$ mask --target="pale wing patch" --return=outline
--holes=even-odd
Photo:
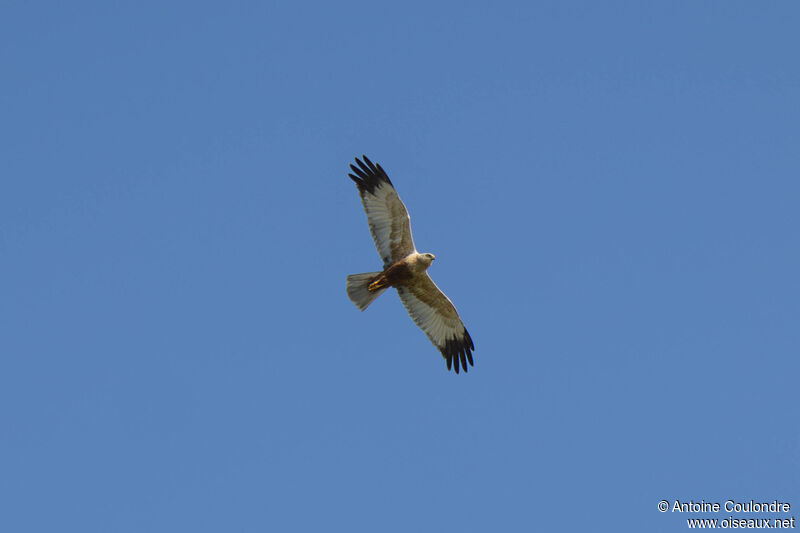
[[[471,352],[474,348],[473,342],[459,317],[453,304],[447,297],[434,283],[429,276],[425,273],[406,285],[397,287],[398,294],[402,302],[415,324],[423,330],[429,339],[440,351],[447,362],[448,370],[453,363],[457,373],[460,365],[467,372],[467,363],[473,364]]]
[[[384,268],[405,257],[415,251],[410,226],[410,218],[406,209],[395,190],[384,170],[378,165],[373,164],[365,155],[363,161],[356,159],[358,166],[350,165],[354,173],[349,175],[357,185],[373,239],[377,250],[384,264]]]

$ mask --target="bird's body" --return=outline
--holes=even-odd
[[[383,262],[383,270],[347,276],[347,295],[360,310],[366,309],[374,299],[389,287],[395,287],[402,302],[412,319],[425,333],[446,359],[448,369],[453,367],[457,374],[460,367],[467,371],[467,363],[473,364],[472,352],[474,344],[451,302],[432,281],[426,272],[435,258],[432,253],[420,253],[415,249],[411,235],[409,215],[384,170],[378,165],[372,163],[365,155],[363,161],[356,159],[358,166],[350,165],[354,173],[348,175],[357,185],[373,239]]]
[[[412,280],[414,276],[424,272],[430,265],[433,259],[428,259],[425,254],[420,254],[416,252],[412,253],[383,270],[368,287],[369,292],[374,292],[382,288],[391,286],[396,287],[401,286]]]

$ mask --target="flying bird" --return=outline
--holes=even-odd
[[[382,293],[391,286],[396,289],[402,303],[415,323],[438,349],[446,360],[448,370],[453,368],[457,374],[460,366],[467,373],[467,362],[473,366],[472,352],[474,344],[453,304],[428,276],[427,270],[435,258],[434,254],[417,252],[411,234],[409,215],[387,175],[380,165],[372,163],[366,156],[362,156],[363,161],[355,158],[357,165],[349,165],[353,173],[348,174],[357,186],[373,240],[383,263],[382,271],[349,275],[346,279],[346,290],[349,298],[362,312]]]

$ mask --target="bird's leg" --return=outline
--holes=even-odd
[[[374,292],[382,289],[389,286],[389,283],[386,277],[382,275],[368,286],[368,292]]]

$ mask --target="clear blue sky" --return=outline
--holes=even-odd
[[[36,3],[11,1],[0,7],[0,530],[9,532],[518,531],[684,531],[684,515],[657,512],[658,500],[783,500],[800,516],[800,238],[800,7],[794,2],[612,2],[424,3],[122,2]],[[475,342],[475,367],[456,377],[406,314],[392,290],[361,314],[344,295],[344,276],[380,267],[347,165],[362,152],[385,167],[410,212],[417,248],[438,255],[430,273],[455,303]]]

